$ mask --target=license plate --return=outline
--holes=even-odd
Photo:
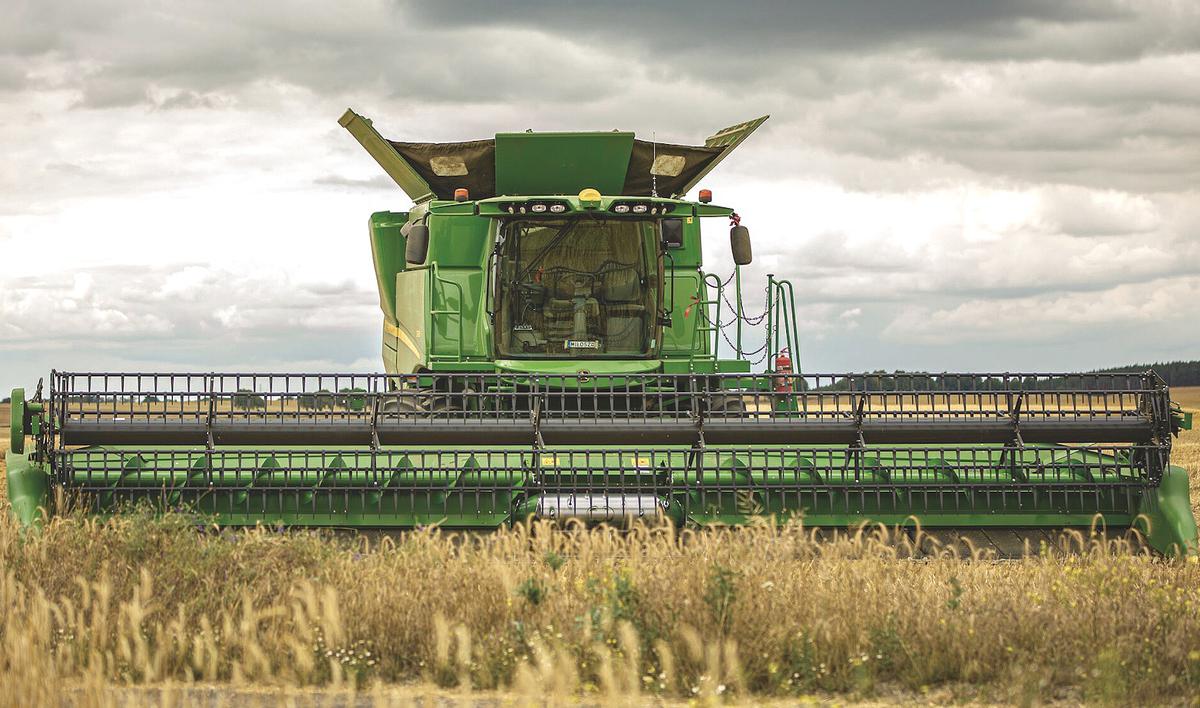
[[[564,340],[564,349],[599,349],[599,342],[595,340]]]

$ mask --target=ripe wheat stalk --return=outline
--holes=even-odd
[[[0,528],[0,705],[191,703],[200,687],[229,687],[272,703],[312,691],[344,692],[378,705],[406,704],[423,696],[491,695],[516,701],[756,700],[810,695],[917,696],[931,687],[948,687],[947,699],[1026,701],[1067,692],[1083,700],[1158,702],[1180,700],[1200,692],[1200,564],[1135,554],[1117,542],[1078,539],[1080,552],[1001,562],[949,552],[913,560],[881,530],[869,528],[818,544],[801,524],[692,532],[660,528],[568,532],[526,525],[501,533],[457,537],[431,530],[373,541],[261,530],[198,532],[181,519],[138,516],[103,522],[77,517],[57,518],[40,534],[23,536],[5,514]],[[1192,473],[1194,501],[1200,499],[1200,432],[1188,432],[1176,445],[1174,459]]]

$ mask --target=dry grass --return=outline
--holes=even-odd
[[[1192,502],[1193,515],[1200,519],[1200,387],[1182,387],[1171,390],[1172,399],[1184,409],[1192,412],[1196,429],[1183,433],[1174,446],[1172,452],[1172,463],[1186,467],[1189,473],[1190,489],[1190,498]]]
[[[25,705],[56,699],[64,680],[87,688],[84,696],[101,696],[105,687],[169,682],[296,687],[413,683],[512,692],[519,696],[692,697],[801,696],[817,691],[869,696],[898,687],[917,694],[926,686],[953,685],[960,696],[1010,700],[1081,690],[1085,698],[1159,701],[1200,691],[1200,565],[1101,551],[1065,560],[1046,557],[1010,563],[970,562],[948,557],[916,562],[896,558],[891,548],[864,538],[817,546],[798,528],[764,528],[674,536],[659,530],[632,534],[533,532],[526,529],[451,542],[437,533],[411,534],[398,543],[346,545],[308,535],[195,533],[175,521],[134,517],[106,525],[66,518],[22,542],[11,527],[0,534],[0,555],[6,571],[0,589],[7,610],[0,619],[3,696]]]
[[[818,546],[798,526],[674,535],[665,531],[562,533],[528,528],[455,540],[433,532],[373,543],[299,533],[195,532],[178,519],[134,517],[104,524],[77,518],[56,519],[42,534],[22,537],[9,521],[0,522],[0,704],[163,702],[251,705],[348,692],[362,705],[486,699],[498,702],[565,702],[578,699],[638,703],[670,701],[791,700],[805,696],[912,702],[1083,700],[1124,704],[1186,701],[1200,692],[1200,565],[1108,551],[998,563],[945,557],[908,561],[869,536]],[[1175,456],[1200,484],[1200,430],[1181,438]]]
[[[1200,412],[1200,386],[1195,386],[1191,387],[1182,387],[1171,389],[1171,396],[1172,400],[1180,404],[1183,408],[1195,411]]]

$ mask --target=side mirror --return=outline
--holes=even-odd
[[[409,226],[406,236],[406,261],[410,264],[423,264],[428,254],[429,238],[429,229],[426,224],[416,223]]]
[[[664,219],[661,223],[661,237],[664,248],[671,249],[681,248],[683,245],[683,220],[678,218],[672,219]]]
[[[752,262],[752,252],[749,231],[747,227],[738,225],[731,228],[730,233],[730,242],[733,259],[735,264],[739,266],[747,265]]]

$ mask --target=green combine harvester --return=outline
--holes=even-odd
[[[722,130],[697,147],[646,142],[627,132],[499,133],[492,139],[455,144],[387,141],[362,117],[349,110],[339,121],[412,200],[410,211],[373,213],[368,226],[382,313],[383,374],[51,373],[47,392],[14,391],[8,488],[14,514],[28,526],[72,503],[103,517],[139,506],[195,514],[203,523],[387,529],[429,526],[486,530],[535,518],[616,524],[669,520],[679,526],[726,525],[801,517],[808,526],[842,530],[870,522],[961,536],[1010,556],[1070,528],[1127,533],[1165,555],[1196,552],[1197,537],[1184,469],[1170,465],[1171,438],[1191,422],[1172,405],[1166,385],[1154,374],[814,374],[792,363],[799,337],[791,283],[768,275],[763,315],[745,314],[740,268],[752,261],[749,233],[732,209],[713,205],[707,189],[693,202],[683,196],[764,122],[764,117]],[[729,219],[734,272],[725,279],[703,270],[700,221]]]

